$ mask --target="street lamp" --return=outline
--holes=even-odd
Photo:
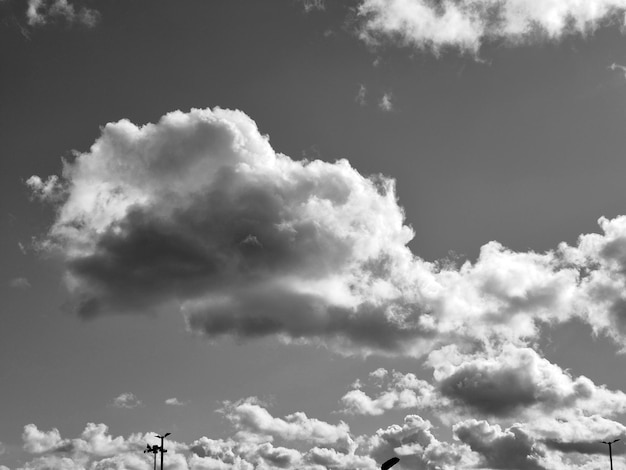
[[[156,470],[156,455],[159,451],[159,446],[157,445],[150,446],[148,443],[146,446],[147,448],[142,452],[147,453],[153,453],[153,470]]]
[[[164,454],[168,451],[164,449],[164,439],[172,433],[168,432],[162,436],[161,435],[157,435],[155,436],[161,440],[161,444],[159,448],[159,450],[161,453],[161,470],[163,470],[163,466]]]
[[[602,441],[603,444],[607,444],[609,447],[610,465],[610,469],[613,470],[612,455],[612,444],[619,441],[621,439],[616,439],[610,442]]]
[[[384,462],[381,466],[381,470],[387,470],[399,462],[401,460],[397,457],[394,457]]]

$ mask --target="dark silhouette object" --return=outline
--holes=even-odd
[[[602,441],[603,444],[607,444],[609,447],[610,465],[610,469],[613,470],[612,455],[612,444],[613,444],[619,441],[621,439],[616,439],[610,442]]]
[[[387,470],[399,462],[401,460],[397,457],[394,457],[384,462],[381,466],[381,470]]]
[[[157,435],[155,436],[161,440],[161,444],[159,448],[159,450],[161,453],[161,470],[163,470],[163,466],[164,454],[168,451],[164,449],[164,439],[172,433],[168,432],[162,436],[161,435]]]
[[[147,453],[153,453],[153,470],[156,470],[156,456],[160,449],[158,445],[156,445],[150,446],[148,443],[146,446],[147,448],[142,452]]]

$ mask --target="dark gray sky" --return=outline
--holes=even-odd
[[[150,469],[151,461],[141,453],[148,432],[173,432],[172,468],[372,468],[396,454],[407,468],[555,468],[599,465],[607,456],[588,442],[623,436],[626,405],[624,370],[626,227],[624,220],[626,123],[626,50],[621,22],[626,4],[618,0],[588,0],[589,8],[561,0],[548,7],[538,0],[456,1],[436,8],[427,0],[296,1],[218,0],[104,2],[0,0],[0,310],[3,322],[0,332],[0,468],[88,468],[101,460],[103,467]],[[105,423],[108,429],[84,430],[87,423]],[[437,261],[455,252],[456,266]],[[393,179],[397,193],[379,189]]]

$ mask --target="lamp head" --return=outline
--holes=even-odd
[[[399,462],[401,460],[397,457],[394,457],[384,462],[381,466],[381,470],[387,470]]]

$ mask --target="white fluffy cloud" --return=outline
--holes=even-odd
[[[434,369],[433,375],[440,393],[445,397],[463,408],[469,408],[470,413],[491,417],[495,417],[545,416],[564,410],[578,410],[586,416],[600,415],[613,416],[626,412],[626,394],[620,391],[611,391],[603,386],[598,386],[585,376],[573,378],[570,374],[541,356],[531,348],[520,348],[507,344],[497,351],[485,351],[474,354],[463,354],[454,346],[448,346],[430,354],[428,362]]]
[[[60,435],[58,429],[54,428],[48,432],[39,430],[35,424],[29,424],[24,427],[24,431],[22,436],[24,443],[24,449],[29,452],[34,453],[40,453],[55,449],[65,444]]]
[[[568,0],[448,0],[440,2],[428,0],[361,0],[357,10],[361,20],[361,37],[372,44],[384,41],[396,41],[400,44],[436,52],[446,48],[454,48],[475,54],[484,42],[500,40],[511,43],[536,40],[541,37],[557,39],[569,34],[585,34],[593,32],[601,25],[612,21],[621,23],[626,5],[626,0],[588,0],[584,1]]]
[[[379,429],[375,434],[366,440],[366,445],[369,455],[380,464],[392,456],[398,456],[401,460],[401,467],[405,468],[425,470],[467,468],[473,467],[477,460],[476,456],[471,454],[467,448],[453,443],[440,442],[432,433],[432,424],[418,415],[407,415],[402,425],[393,425],[383,429]]]
[[[598,439],[626,436],[623,425],[598,416],[586,417],[577,410],[557,418],[545,416],[527,423],[504,426],[483,420],[467,419],[453,426],[452,431],[458,441],[446,442],[439,439],[431,422],[415,414],[407,415],[402,423],[381,428],[370,434],[353,435],[345,422],[333,424],[296,412],[282,418],[275,417],[257,399],[250,398],[234,403],[227,403],[220,411],[232,425],[232,436],[219,439],[202,437],[190,443],[168,440],[165,459],[167,468],[181,470],[266,470],[297,468],[308,470],[323,470],[329,468],[374,470],[393,455],[401,458],[398,468],[430,470],[451,470],[457,468],[530,469],[558,469],[564,466],[582,469],[587,465],[597,464],[600,456],[605,458],[605,450],[597,444]],[[91,470],[120,469],[149,470],[152,466],[152,456],[142,452],[147,444],[159,444],[153,433],[135,434],[126,437],[110,435],[107,425],[89,423],[78,438],[63,438],[57,429],[42,431],[32,424],[25,426],[23,436],[24,448],[33,457],[20,468],[26,470],[52,469]]]
[[[178,308],[186,315],[189,329],[212,338],[227,335],[242,337],[275,336],[287,341],[323,343],[340,351],[364,354],[374,352],[420,356],[447,344],[524,344],[536,337],[542,325],[563,322],[575,317],[585,320],[596,330],[624,344],[626,333],[626,217],[599,221],[604,233],[584,235],[576,246],[563,245],[546,253],[514,252],[493,241],[482,246],[478,259],[458,267],[421,260],[406,247],[413,234],[396,199],[393,180],[380,176],[365,178],[346,162],[297,161],[274,151],[252,120],[242,112],[218,109],[168,113],[157,123],[139,127],[126,120],[106,125],[91,149],[65,164],[62,177],[31,177],[27,182],[37,196],[57,206],[57,217],[42,245],[65,262],[67,284],[77,311],[87,317],[110,313],[137,313]]]
[[[384,391],[374,398],[367,395],[364,391],[357,387],[345,394],[341,399],[344,413],[376,416],[393,409],[422,409],[433,405],[435,390],[431,384],[418,378],[413,374],[403,374],[393,371]],[[376,378],[382,382],[390,374],[384,369],[379,369],[371,373],[371,377]]]
[[[500,469],[533,470],[542,470],[546,468],[542,462],[545,457],[545,452],[541,446],[519,426],[513,426],[503,431],[499,425],[490,425],[485,421],[469,420],[454,426],[454,432],[459,439],[480,455],[482,461],[480,467]]]
[[[353,449],[354,443],[351,437],[349,427],[346,423],[341,422],[336,425],[308,417],[303,412],[297,412],[282,418],[273,417],[257,399],[247,399],[233,403],[226,403],[222,411],[227,419],[234,425],[240,435],[245,436],[253,435],[264,440],[271,440],[275,438],[290,441],[301,441],[318,445],[324,445],[330,448],[334,448],[347,452]]]

